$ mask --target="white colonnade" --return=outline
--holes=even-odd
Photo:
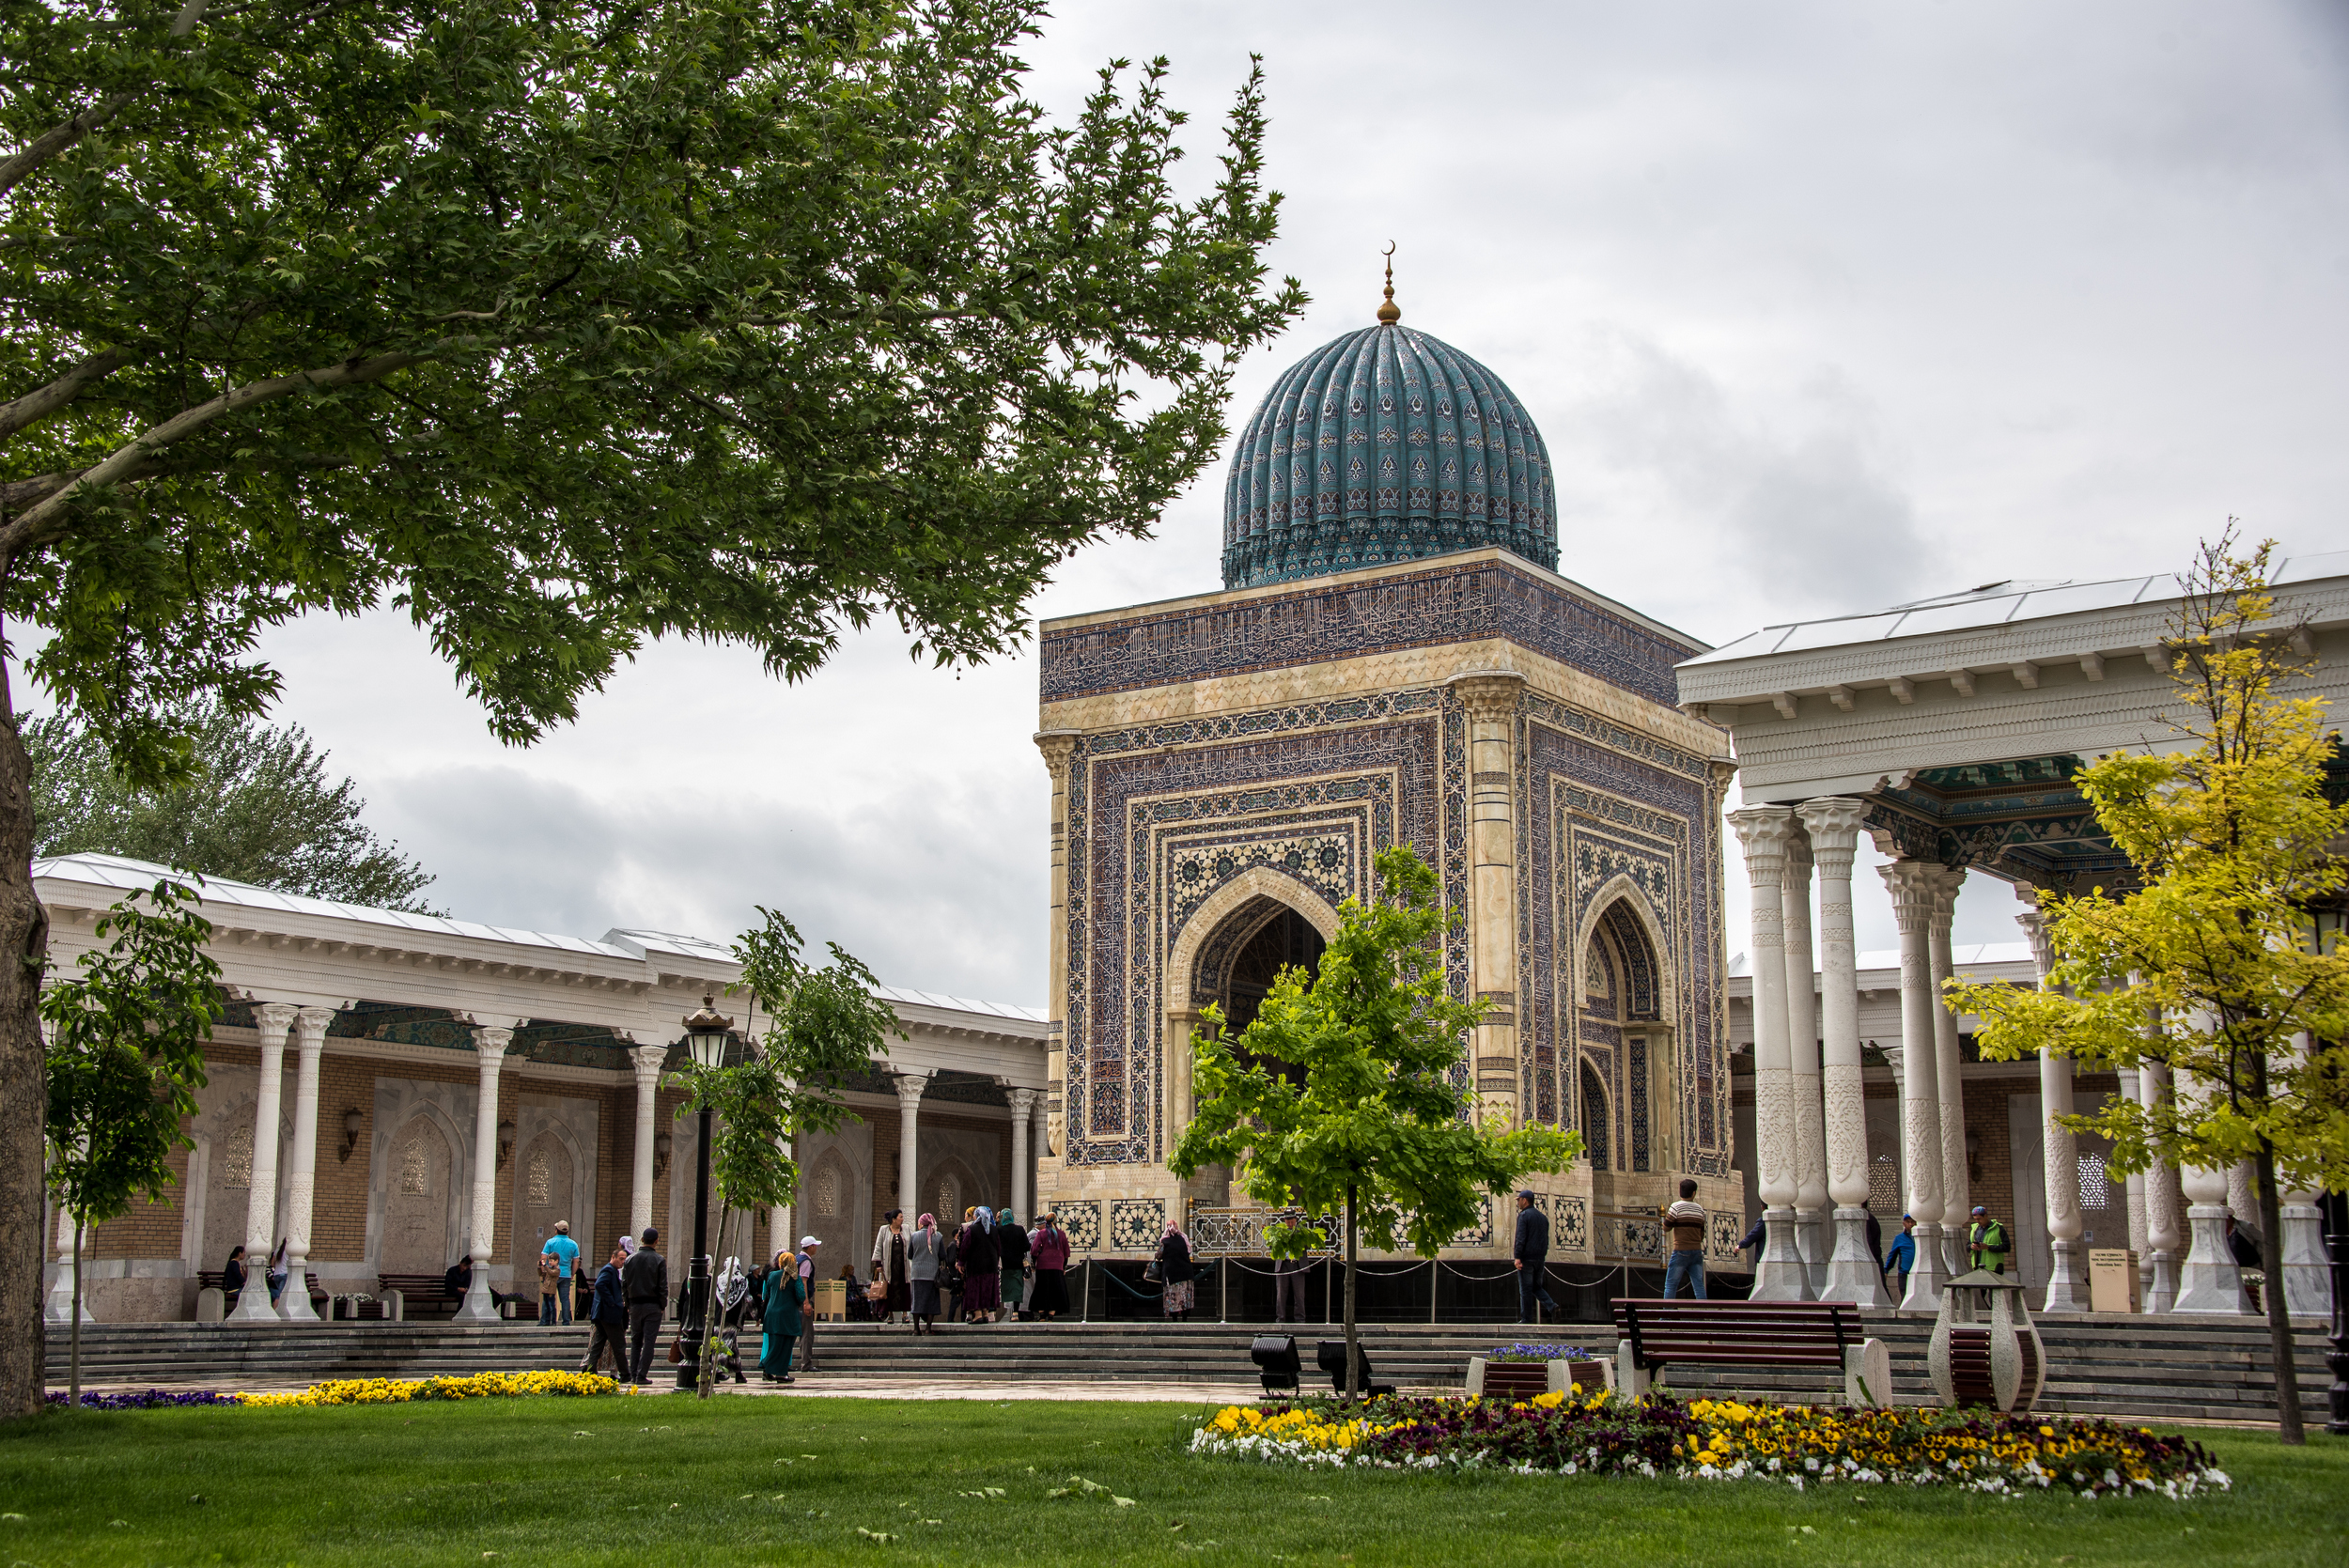
[[[1781,888],[1784,952],[1787,979],[1789,1077],[1794,1114],[1794,1165],[1797,1246],[1813,1296],[1825,1286],[1833,1239],[1827,1226],[1828,1182],[1820,1066],[1820,1011],[1814,983],[1812,901],[1814,851],[1804,823],[1797,821],[1787,836]]]
[[[302,1009],[288,1002],[258,1002],[252,1009],[260,1052],[245,1230],[244,1283],[230,1317],[231,1321],[277,1321],[277,1314],[270,1299],[266,1275],[269,1257],[273,1249],[284,1048],[288,1032]]]
[[[1890,1307],[1877,1256],[1867,1236],[1870,1160],[1866,1135],[1863,1073],[1858,1020],[1857,953],[1853,913],[1852,872],[1865,807],[1859,800],[1829,797],[1806,801],[1797,812],[1809,838],[1817,874],[1819,908],[1821,1081],[1827,1189],[1835,1205],[1833,1244],[1821,1289],[1823,1298],[1854,1301],[1863,1308]]]
[[[488,1275],[494,1239],[499,1078],[505,1053],[515,1032],[503,1028],[476,1028],[472,1032],[479,1068],[470,1248],[472,1275],[469,1292],[452,1320],[462,1323],[489,1323],[498,1320]]]
[[[1795,1203],[1798,1193],[1795,1158],[1797,1143],[1783,930],[1782,879],[1793,813],[1785,806],[1754,806],[1730,814],[1727,819],[1740,837],[1752,891],[1752,954],[1757,1172],[1765,1211],[1766,1239],[1750,1296],[1758,1301],[1816,1299],[1798,1249]]]

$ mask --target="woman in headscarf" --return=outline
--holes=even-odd
[[[747,1382],[740,1364],[739,1339],[748,1305],[748,1279],[739,1257],[727,1257],[713,1285],[713,1342],[719,1355],[718,1374],[731,1373],[738,1383]]]
[[[794,1343],[804,1327],[801,1312],[806,1292],[791,1254],[786,1250],[779,1250],[766,1275],[762,1306],[764,1341],[760,1359],[762,1381],[787,1384],[793,1381],[789,1372]]]
[[[939,1310],[938,1274],[941,1263],[941,1238],[933,1214],[922,1213],[915,1230],[905,1241],[906,1275],[909,1291],[908,1314],[916,1334],[934,1331],[934,1321]]]
[[[1001,1256],[1001,1275],[1003,1302],[1007,1318],[1019,1316],[1025,1285],[1024,1275],[1031,1245],[1011,1208],[1005,1207],[999,1212],[994,1232]]]
[[[876,1312],[882,1321],[893,1321],[896,1313],[910,1312],[907,1244],[902,1209],[889,1209],[875,1240],[871,1260],[875,1279],[885,1283],[885,1294]]]
[[[1157,1260],[1163,1287],[1163,1312],[1169,1321],[1186,1321],[1195,1303],[1195,1268],[1187,1237],[1175,1221],[1168,1220],[1157,1255]]]
[[[288,1238],[281,1238],[269,1259],[265,1277],[272,1308],[277,1305],[288,1285],[289,1271],[288,1260],[289,1245]]]
[[[965,1322],[994,1322],[1000,1304],[1001,1251],[992,1230],[992,1211],[983,1206],[972,1209],[959,1237],[959,1261],[963,1275],[962,1311]]]
[[[1049,1210],[1039,1217],[1036,1230],[1030,1234],[1031,1259],[1034,1268],[1034,1286],[1028,1297],[1028,1311],[1038,1319],[1055,1319],[1070,1310],[1065,1273],[1072,1252],[1067,1234],[1058,1226],[1056,1215]]]

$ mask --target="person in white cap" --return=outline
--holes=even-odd
[[[816,1250],[822,1244],[816,1235],[802,1235],[797,1256],[798,1270],[809,1305],[805,1316],[799,1370],[802,1373],[813,1373],[817,1369],[814,1353],[817,1315],[813,1309],[813,1291],[815,1281]]]

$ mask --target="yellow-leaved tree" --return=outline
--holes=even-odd
[[[2232,525],[2180,581],[2185,591],[2169,647],[2176,695],[2170,742],[2101,756],[2075,780],[2142,885],[2131,893],[2040,893],[2055,960],[2049,985],[2037,990],[1950,982],[1951,1004],[1982,1018],[1976,1038],[1983,1058],[2009,1060],[2046,1050],[2092,1069],[2166,1069],[2172,1092],[2142,1105],[2124,1095],[2067,1124],[2111,1139],[2115,1170],[2142,1171],[2155,1160],[2210,1171],[2253,1162],[2282,1441],[2304,1441],[2280,1269],[2279,1188],[2349,1190],[2349,964],[2337,935],[2344,891],[2349,810],[2326,799],[2325,768],[2338,748],[2322,697],[2290,694],[2287,683],[2310,672],[2314,649],[2305,626],[2277,611],[2270,542],[2239,556]]]

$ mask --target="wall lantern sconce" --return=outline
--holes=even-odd
[[[666,1174],[670,1159],[673,1141],[670,1133],[662,1132],[656,1135],[653,1144],[655,1158],[654,1177],[657,1181]]]
[[[1983,1179],[1983,1171],[1980,1160],[1981,1140],[1979,1132],[1969,1128],[1965,1134],[1965,1144],[1967,1166],[1969,1179],[1976,1181]]]
[[[345,1110],[342,1118],[343,1141],[338,1156],[339,1162],[347,1163],[354,1151],[359,1140],[364,1120],[362,1112],[356,1107]]]
[[[516,1124],[510,1120],[502,1120],[497,1128],[497,1147],[496,1169],[503,1170],[508,1162],[512,1155],[516,1140],[517,1130]]]

